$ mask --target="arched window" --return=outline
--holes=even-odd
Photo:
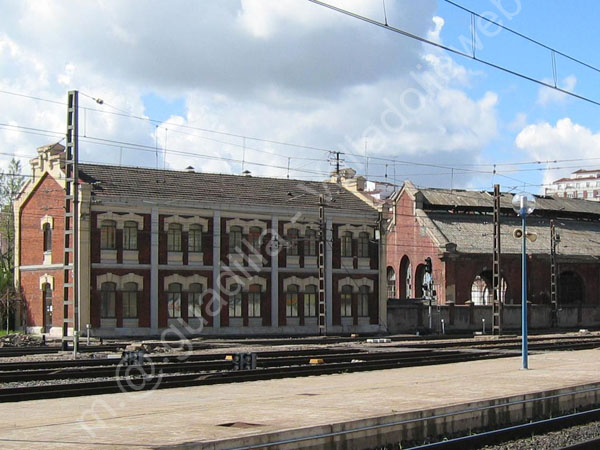
[[[298,297],[299,289],[298,285],[290,284],[287,289],[286,296],[286,317],[298,317]]]
[[[359,233],[358,242],[358,256],[361,257],[369,257],[369,241],[370,243],[369,233],[365,232],[361,232]]]
[[[359,287],[358,310],[358,317],[369,317],[369,294],[370,288],[366,285],[362,285]]]
[[[316,309],[317,301],[317,286],[312,284],[305,287],[304,296],[304,317],[315,317],[317,314],[317,307]]]
[[[101,318],[115,318],[116,292],[116,284],[112,282],[104,282],[101,286]]]
[[[261,254],[261,239],[262,229],[258,227],[250,227],[249,232],[249,243],[251,247],[249,250],[253,253],[257,254]]]
[[[229,317],[231,318],[238,317],[242,317],[242,295],[241,286],[236,284],[232,284],[230,288],[229,303]]]
[[[388,267],[387,270],[387,286],[388,298],[396,298],[396,275],[394,270],[393,267]]]
[[[229,234],[229,253],[232,254],[238,253],[242,253],[242,227],[238,226],[231,226]]]
[[[317,240],[316,231],[308,228],[307,227],[305,235],[304,256],[317,256]]]
[[[105,249],[110,250],[116,248],[116,222],[111,220],[103,220],[101,223],[101,249]]]
[[[181,318],[181,301],[182,285],[179,283],[171,283],[168,287],[168,295],[167,299],[168,303],[168,318]]]
[[[290,256],[299,256],[299,251],[298,244],[299,234],[298,229],[290,228],[287,233],[287,242],[288,240],[287,255]]]
[[[575,304],[584,302],[585,287],[582,278],[575,272],[571,271],[567,271],[560,274],[559,281],[559,287],[558,291],[560,304]]]
[[[348,285],[343,285],[341,291],[341,317],[352,317],[352,286]]]
[[[126,282],[123,287],[123,297],[122,301],[123,305],[123,318],[137,318],[138,314],[137,311],[138,289],[137,283],[133,282]]]
[[[177,223],[170,223],[168,230],[168,252],[181,252],[181,243],[182,225]]]
[[[261,317],[261,285],[255,284],[249,285],[248,296],[248,317]]]
[[[351,257],[352,255],[352,232],[348,231],[347,231],[342,234],[341,241],[341,256],[344,257]]]
[[[51,252],[52,248],[52,229],[49,223],[44,223],[43,228],[43,251],[46,252]]]
[[[138,244],[137,240],[138,234],[138,226],[137,222],[133,221],[127,221],[124,223],[123,234],[123,250],[138,250]]]
[[[197,283],[193,283],[189,285],[188,302],[188,318],[198,317],[202,317],[202,298],[203,288],[202,284]]]

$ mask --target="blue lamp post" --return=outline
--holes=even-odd
[[[522,369],[528,369],[528,353],[527,330],[527,270],[526,247],[527,234],[526,227],[526,221],[527,215],[531,214],[535,209],[535,198],[531,195],[523,193],[514,196],[512,202],[513,209],[521,216],[522,222]]]

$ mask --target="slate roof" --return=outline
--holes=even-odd
[[[314,210],[318,207],[319,195],[324,193],[328,210],[336,209],[349,214],[372,215],[376,219],[377,211],[352,193],[336,183],[217,174],[89,164],[79,164],[79,171],[82,181],[93,184],[93,194],[96,199],[136,198],[140,199],[196,201],[200,203],[246,205],[250,207],[277,207]]]
[[[493,224],[491,215],[465,214],[457,214],[438,212],[425,212],[426,225],[433,228],[434,234],[438,240],[442,240],[441,245],[452,243],[456,244],[458,253],[492,253],[493,247]],[[555,221],[557,231],[561,239],[557,247],[557,255],[585,257],[600,257],[600,222],[594,222],[570,219],[559,220]],[[527,242],[528,251],[537,254],[550,254],[550,219],[530,217],[527,221],[527,231],[537,233],[537,242]],[[501,245],[503,254],[521,254],[521,240],[514,238],[512,234],[515,228],[521,228],[521,220],[517,217],[501,217]]]
[[[440,209],[444,207],[450,208],[478,209],[490,211],[493,209],[493,194],[486,191],[474,191],[439,189],[418,189],[418,195],[422,196],[424,209]],[[557,216],[582,215],[590,215],[600,217],[600,202],[593,202],[588,200],[540,196],[536,196],[536,211],[540,212],[555,212]],[[501,193],[501,209],[512,211],[512,205],[513,193]]]

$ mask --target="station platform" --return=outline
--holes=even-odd
[[[600,400],[600,349],[532,354],[529,358],[529,370],[521,370],[521,356],[443,365],[240,383],[59,399],[38,400],[0,405],[0,447],[5,448],[144,448],[170,447],[191,448],[259,448],[267,442],[277,442],[276,448],[362,448],[367,443],[372,447],[382,444],[380,439],[398,439],[398,435],[387,431],[415,424],[425,415],[436,419],[427,425],[429,432],[436,432],[436,426],[448,433],[471,425],[467,421],[484,416],[490,419],[485,405],[506,404],[506,411],[493,413],[494,421],[505,414],[527,415],[547,407],[555,407],[566,397],[564,408],[572,408],[578,399],[584,399],[590,405]],[[526,406],[526,398],[541,394],[549,398],[546,406]],[[343,430],[353,429],[355,441],[348,441]],[[450,413],[462,412],[459,420],[450,420]]]

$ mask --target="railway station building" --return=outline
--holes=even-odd
[[[173,326],[186,335],[318,334],[320,196],[324,196],[324,284],[326,295],[328,333],[373,333],[381,331],[386,309],[385,279],[380,279],[379,269],[385,265],[385,253],[374,232],[382,224],[379,211],[338,183],[199,173],[192,170],[176,171],[80,163],[79,251],[79,293],[81,329],[90,324],[93,336],[155,336]],[[60,336],[64,319],[72,329],[73,306],[69,306],[69,318],[63,317],[65,199],[64,146],[56,144],[39,148],[37,157],[31,160],[32,178],[16,202],[15,282],[24,300],[19,320],[26,331]]]
[[[426,257],[432,259],[432,272],[437,305],[488,305],[492,303],[493,221],[493,192],[435,189],[419,189],[408,180],[393,198],[391,216],[387,230],[387,256],[386,279],[389,298],[407,300],[422,299]],[[556,254],[558,307],[577,306],[579,315],[586,315],[586,307],[596,315],[600,301],[600,204],[579,199],[538,196],[536,209],[527,219],[527,231],[535,233],[537,240],[528,243],[528,301],[535,305],[548,305],[551,301],[551,220],[554,220],[556,233]],[[521,220],[512,209],[512,194],[501,194],[500,215],[501,243],[500,266],[503,279],[501,301],[508,305],[521,303],[521,240],[513,236],[514,230],[521,227]],[[600,316],[596,320],[600,324]]]

